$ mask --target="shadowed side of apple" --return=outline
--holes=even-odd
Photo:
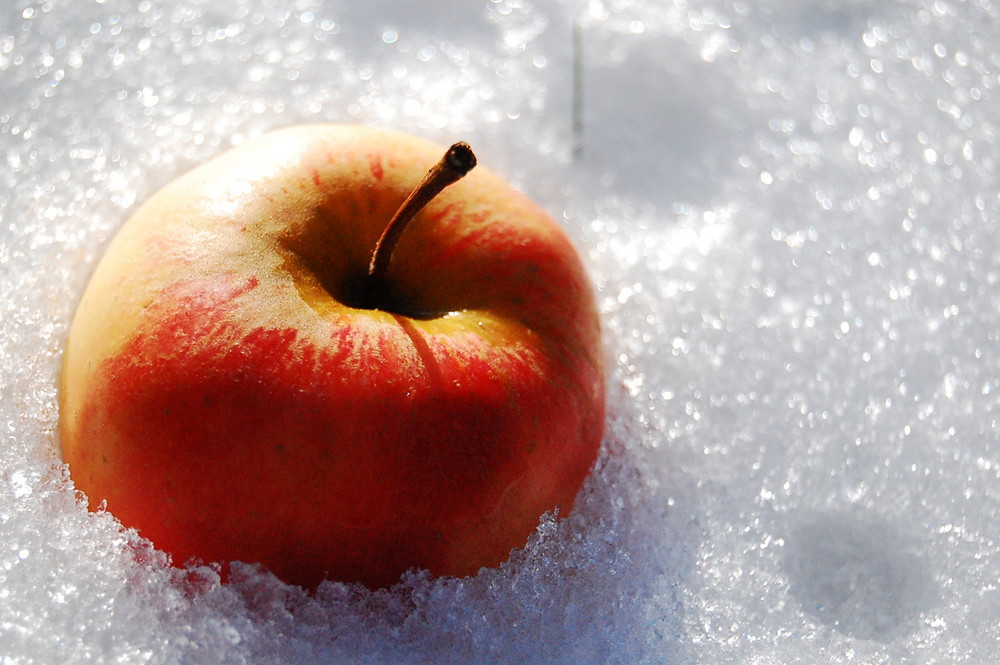
[[[313,589],[324,579],[361,582],[373,588],[391,585],[409,568],[425,568],[438,575],[466,576],[503,561],[525,541],[547,510],[567,515],[600,447],[604,415],[604,380],[598,316],[583,266],[565,234],[540,208],[482,167],[472,170],[471,151],[449,168],[449,151],[409,135],[356,126],[314,125],[275,131],[210,161],[160,190],[122,227],[95,271],[73,320],[64,360],[60,400],[62,453],[77,487],[171,556],[173,560],[258,562],[286,581]]]

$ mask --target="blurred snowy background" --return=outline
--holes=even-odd
[[[591,0],[483,0],[422,2],[6,0],[0,12],[0,663],[297,663],[1000,663],[1000,65],[1000,7],[990,0]],[[177,572],[147,543],[106,514],[88,514],[57,458],[56,380],[68,323],[94,263],[128,213],[158,187],[228,147],[277,126],[315,121],[350,121],[405,129],[444,143],[468,139],[488,165],[536,199],[569,229],[592,269],[606,325],[611,397],[604,453],[570,520],[543,523],[528,547],[501,568],[462,580],[412,575],[387,592],[326,583],[313,597],[248,567],[223,587],[211,567]]]

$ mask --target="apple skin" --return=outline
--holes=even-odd
[[[111,242],[83,296],[70,330],[61,379],[61,447],[76,487],[167,553],[178,566],[190,560],[258,562],[287,582],[313,589],[323,580],[360,581],[373,589],[393,584],[408,568],[419,567],[438,575],[466,576],[499,564],[524,543],[546,510],[566,516],[598,454],[604,423],[604,378],[598,314],[584,268],[564,232],[536,205],[482,166],[446,189],[419,213],[402,236],[387,275],[395,300],[382,310],[352,306],[352,289],[388,219],[445,149],[407,134],[359,126],[307,125],[275,131],[219,156],[167,185],[137,210]]]

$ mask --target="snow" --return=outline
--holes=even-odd
[[[807,0],[800,2],[724,0],[477,0],[459,3],[382,3],[252,0],[245,3],[16,0],[0,10],[0,465],[0,663],[985,663],[1000,661],[1000,437],[1000,196],[999,159],[1000,9],[989,0]],[[313,597],[249,566],[223,586],[210,566],[182,571],[107,513],[88,513],[56,455],[58,370],[70,316],[102,249],[132,209],[165,182],[232,145],[280,125],[343,120],[405,129],[439,141],[468,140],[485,163],[537,200],[566,226],[584,254],[599,294],[610,366],[608,431],[601,459],[569,520],[544,520],[529,545],[503,566],[467,579],[434,579],[416,570],[393,589],[375,592],[328,582]]]

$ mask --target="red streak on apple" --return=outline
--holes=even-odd
[[[372,155],[370,158],[370,164],[371,172],[376,182],[381,182],[384,176],[384,172],[381,159],[378,155]]]

